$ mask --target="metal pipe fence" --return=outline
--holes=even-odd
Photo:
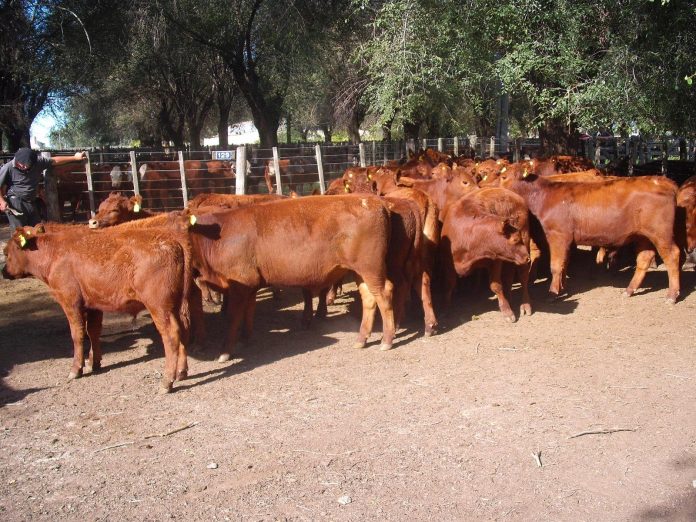
[[[139,194],[146,208],[166,211],[184,208],[190,199],[205,192],[258,194],[272,192],[303,195],[324,192],[333,179],[339,178],[349,166],[381,165],[406,158],[409,152],[422,148],[432,148],[449,154],[482,157],[506,157],[512,161],[539,155],[540,140],[531,138],[521,138],[501,141],[494,138],[469,135],[413,141],[369,141],[359,145],[348,143],[309,143],[281,144],[273,149],[248,144],[228,151],[206,150],[198,151],[146,150],[90,150],[88,164],[73,164],[55,169],[57,178],[57,199],[62,219],[85,221],[95,214],[100,203],[114,190],[128,195]],[[652,161],[677,159],[696,161],[696,141],[679,138],[652,140],[635,136],[630,138],[608,137],[592,137],[582,140],[578,153],[591,159],[599,168],[621,158],[628,158],[630,165],[638,165]],[[12,155],[0,156],[1,163],[12,159]],[[73,151],[48,151],[63,155]]]

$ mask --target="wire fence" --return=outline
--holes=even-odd
[[[512,161],[539,155],[540,143],[538,139],[501,140],[473,136],[404,141],[318,144],[308,143],[282,144],[275,148],[265,148],[255,145],[242,146],[230,151],[91,150],[88,163],[74,163],[51,168],[56,180],[58,208],[63,220],[84,221],[94,215],[100,204],[113,190],[127,195],[140,194],[145,208],[166,211],[182,208],[197,195],[205,192],[260,194],[271,192],[304,195],[324,192],[332,180],[341,177],[346,169],[353,166],[379,165],[401,160],[419,148],[430,148],[451,154],[481,157],[506,157]],[[694,161],[696,157],[696,141],[680,138],[649,140],[638,137],[623,138],[611,137],[589,138],[582,140],[578,153],[591,159],[599,168],[620,158],[627,158],[633,166],[657,160],[677,159]],[[63,155],[72,151],[46,151],[45,155]],[[10,155],[0,155],[1,162],[13,159]]]

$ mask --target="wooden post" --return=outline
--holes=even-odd
[[[384,141],[382,142],[383,154],[383,165],[386,165],[388,161],[388,146],[389,142]]]
[[[373,139],[372,144],[372,158],[371,165],[376,165],[376,143]]]
[[[489,151],[489,155],[491,158],[495,157],[495,137],[493,136],[491,136],[490,141]]]
[[[183,152],[178,150],[178,157],[180,173],[182,193],[183,203],[184,209],[188,203],[188,193],[187,189],[185,168],[183,156]]]
[[[57,179],[53,172],[51,167],[45,170],[44,179],[44,186],[46,198],[47,212],[48,221],[62,222],[62,209],[59,202],[58,193]],[[40,154],[46,158],[50,158],[51,154],[48,152],[44,152]]]
[[[595,140],[594,161],[595,166],[599,167],[601,164],[601,144],[600,139],[598,136]]]
[[[634,171],[634,167],[636,163],[637,159],[639,143],[639,140],[635,140],[631,138],[630,141],[630,155],[628,169],[628,175],[633,177]]]
[[[365,150],[364,143],[360,142],[358,146],[359,148],[360,167],[366,167],[366,163]]]
[[[459,156],[459,141],[457,136],[455,136],[454,139],[453,148],[454,156],[457,157]]]
[[[87,157],[87,161],[85,164],[86,179],[87,181],[88,197],[90,208],[91,219],[96,215],[96,211],[93,182],[91,168],[91,160],[89,151],[86,152]]]
[[[476,154],[476,150],[478,138],[474,135],[467,137],[467,138],[469,142],[469,147],[473,152],[475,156]]]
[[[139,182],[139,173],[137,168],[135,151],[130,151],[131,172],[132,176],[132,181],[134,189],[134,194],[140,195]]]
[[[666,176],[667,172],[668,150],[669,146],[668,143],[667,138],[663,136],[661,147],[662,149],[661,168],[662,176]]]
[[[688,157],[688,152],[686,139],[680,137],[679,142],[679,157],[681,161],[686,161]]]
[[[325,189],[326,189],[325,185],[323,163],[322,154],[320,145],[316,143],[315,148],[315,152],[318,174],[319,181],[320,187],[320,191],[322,195],[325,194]]]
[[[521,138],[519,137],[514,140],[513,163],[514,161],[515,163],[520,161],[520,146]]]
[[[272,150],[273,156],[273,162],[275,174],[276,184],[276,192],[278,195],[282,195],[282,186],[280,168],[278,148],[273,146]]]
[[[235,193],[238,195],[244,195],[246,187],[246,146],[238,146],[236,150],[236,159],[235,182]]]
[[[100,163],[104,163],[103,151],[100,151],[99,155],[99,159]]]
[[[438,138],[438,143],[437,148],[438,146],[438,151],[442,153],[444,148],[444,139],[442,138]]]
[[[427,149],[427,140],[428,139],[424,138],[422,140],[422,146],[423,150]]]

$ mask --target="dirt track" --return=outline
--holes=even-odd
[[[442,332],[429,340],[421,337],[419,320],[410,321],[391,352],[379,352],[377,338],[363,351],[351,349],[358,323],[347,310],[352,296],[342,296],[327,320],[300,331],[300,292],[287,290],[279,303],[263,293],[258,310],[254,343],[242,348],[237,359],[222,365],[213,360],[223,327],[209,316],[210,348],[190,360],[191,379],[175,385],[175,394],[155,395],[163,362],[161,344],[146,315],[132,327],[129,318],[108,315],[104,333],[105,371],[67,384],[71,341],[65,318],[38,280],[0,281],[0,520],[160,520],[170,518],[193,520],[696,520],[696,296],[692,269],[682,275],[683,300],[673,307],[665,304],[666,273],[653,270],[646,279],[647,290],[629,300],[619,296],[630,274],[601,275],[594,281],[581,272],[570,280],[571,298],[552,304],[543,301],[548,283],[541,281],[534,287],[535,314],[512,325],[503,322],[491,298],[459,298],[441,318]],[[608,429],[632,430],[607,434],[571,435]]]

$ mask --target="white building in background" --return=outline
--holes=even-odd
[[[252,121],[245,121],[228,126],[228,142],[230,146],[235,145],[240,145],[254,143],[259,143],[260,139],[259,134]],[[219,136],[215,136],[210,138],[204,138],[203,143],[204,146],[210,146],[214,147],[219,145]]]

